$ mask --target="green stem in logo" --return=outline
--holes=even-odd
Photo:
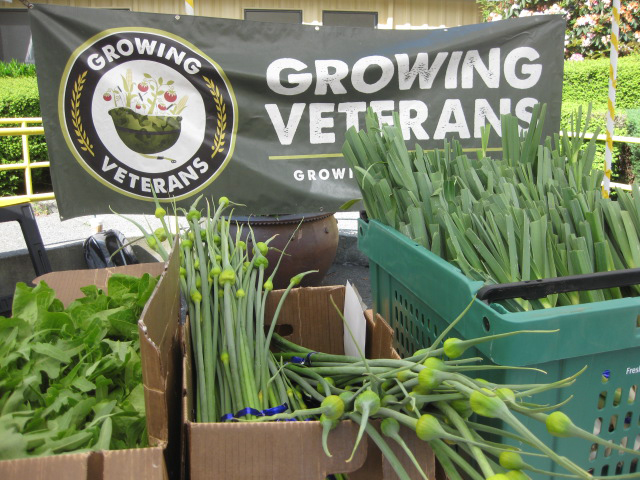
[[[134,86],[132,70],[127,68],[126,75],[121,75],[121,77],[123,82],[123,86],[125,94],[125,105],[129,108],[131,108],[131,103],[133,99],[136,95],[133,91]]]

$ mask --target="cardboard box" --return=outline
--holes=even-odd
[[[44,281],[57,292],[57,296],[65,305],[82,296],[81,287],[93,284],[105,290],[107,281],[112,274],[121,273],[137,276],[147,273],[161,277],[139,320],[139,328],[146,411],[150,448],[104,451],[0,461],[0,480],[166,480],[179,477],[180,436],[182,420],[180,414],[181,358],[179,318],[180,314],[179,271],[179,256],[175,251],[167,263],[152,263],[93,270],[81,270],[54,272],[35,278],[34,283]]]
[[[185,419],[185,468],[192,480],[214,479],[235,480],[267,479],[306,480],[324,480],[330,473],[349,473],[349,480],[391,480],[397,477],[374,443],[364,436],[352,461],[346,462],[355,443],[358,425],[350,421],[343,421],[329,436],[329,448],[334,457],[326,457],[321,445],[322,428],[318,422],[210,423],[194,423],[192,369],[189,336],[186,332],[183,336],[185,348],[183,383],[184,381],[183,415]],[[343,308],[345,287],[294,288],[287,299],[280,314],[276,331],[290,340],[311,349],[328,353],[343,354],[343,322],[330,301],[332,296],[339,309]],[[367,356],[371,358],[398,357],[392,346],[392,330],[381,317],[374,318],[370,311],[367,317]],[[427,444],[418,440],[415,435],[405,429],[403,436],[423,465],[429,478],[436,478],[436,465],[434,456]],[[421,478],[406,456],[396,444],[391,446],[413,478]],[[283,291],[275,291],[270,295],[266,318],[270,318]]]

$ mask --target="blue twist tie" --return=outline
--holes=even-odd
[[[308,366],[311,366],[311,355],[312,355],[319,352],[309,352],[305,358],[304,363],[304,364]]]
[[[220,420],[221,422],[225,422],[234,418],[233,414],[229,413],[224,415],[223,415]]]
[[[289,363],[293,363],[298,364],[304,366],[311,366],[311,355],[312,355],[319,352],[309,352],[304,358],[302,357],[296,356],[292,356],[288,362],[285,362],[285,364]]]
[[[263,416],[262,412],[253,408],[249,407],[242,409],[236,413],[235,418],[240,418],[247,415],[262,416]]]
[[[286,411],[289,407],[287,403],[282,404],[282,405],[266,409],[260,413],[264,416],[270,416],[286,412]]]

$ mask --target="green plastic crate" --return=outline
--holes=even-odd
[[[580,427],[610,441],[640,450],[640,401],[635,398],[640,379],[640,298],[635,297],[580,305],[525,312],[511,313],[476,299],[469,311],[450,335],[464,339],[519,330],[560,330],[549,334],[524,334],[478,345],[476,354],[498,365],[527,366],[539,368],[548,373],[512,370],[487,372],[486,378],[503,384],[548,383],[570,376],[584,367],[588,367],[572,386],[538,395],[534,399],[536,403],[557,404],[573,394],[573,399],[561,409]],[[483,283],[467,279],[457,268],[395,230],[375,221],[359,220],[358,248],[369,258],[373,308],[389,322],[395,333],[395,346],[402,355],[407,355],[431,343],[467,306]],[[598,476],[640,472],[639,456],[598,448],[583,440],[551,437],[540,423],[525,419],[525,425],[557,452]],[[531,462],[538,468],[565,473],[549,461]],[[536,479],[554,478],[534,475]]]

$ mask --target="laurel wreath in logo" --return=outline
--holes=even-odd
[[[223,151],[225,144],[225,138],[226,134],[225,131],[227,122],[226,107],[222,95],[217,87],[212,80],[204,76],[203,77],[213,97],[216,105],[217,117],[217,126],[212,148],[213,153],[212,153],[211,158],[215,157],[219,152]]]
[[[88,137],[83,127],[79,109],[80,105],[80,100],[82,92],[86,79],[87,71],[86,71],[80,75],[74,84],[71,101],[71,111],[72,121],[77,140],[81,145],[81,149],[91,154],[91,156],[95,156],[93,150],[93,146],[90,142]]]

